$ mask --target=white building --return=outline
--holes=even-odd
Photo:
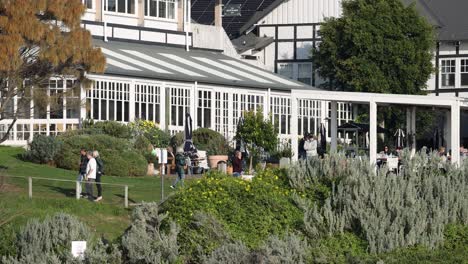
[[[84,0],[87,10],[82,19],[82,26],[90,31],[94,38],[94,45],[100,47],[106,57],[107,65],[104,74],[87,73],[87,77],[93,81],[90,87],[81,86],[81,93],[63,97],[61,104],[64,110],[51,112],[49,107],[45,109],[32,108],[29,114],[18,120],[5,144],[10,145],[25,145],[35,134],[54,135],[79,127],[83,120],[89,118],[96,120],[114,120],[122,122],[129,122],[138,118],[156,121],[162,128],[174,133],[184,130],[185,113],[190,113],[194,121],[194,128],[205,127],[218,131],[229,139],[233,138],[238,120],[245,110],[263,111],[265,115],[270,117],[278,129],[281,139],[290,140],[291,106],[290,94],[292,90],[314,88],[248,64],[240,60],[222,27],[191,24],[189,19],[184,19],[190,16],[190,1],[176,0]],[[319,125],[326,118],[323,105],[308,99],[300,102],[300,122],[304,127],[299,130],[318,131]],[[73,85],[74,80],[60,77],[51,79],[49,86],[49,93],[62,94]],[[0,134],[5,133],[10,120],[2,120],[0,124]]]

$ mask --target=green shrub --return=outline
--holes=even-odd
[[[200,211],[211,214],[217,218],[232,239],[241,241],[251,248],[259,247],[266,238],[273,234],[281,235],[285,233],[287,229],[296,229],[302,220],[302,212],[293,204],[289,189],[284,188],[283,181],[272,172],[250,182],[216,173],[209,174],[169,198],[162,206],[162,211],[165,212],[181,226],[180,241],[183,252],[189,255],[196,251],[197,244],[193,243],[199,235],[196,229],[192,229],[192,224],[195,220],[194,215]]]
[[[102,131],[103,134],[109,135],[114,137],[126,139],[130,139],[132,136],[131,129],[125,124],[115,121],[99,121],[101,122],[92,123],[87,126],[83,127],[86,129],[89,129],[84,131]]]
[[[170,223],[169,231],[165,232],[160,228],[168,215],[163,214],[159,214],[157,203],[148,203],[135,208],[132,215],[132,223],[125,233],[122,238],[122,246],[124,254],[125,263],[176,263],[179,258],[178,253],[179,247],[177,243],[178,229],[174,223]]]
[[[132,147],[128,140],[116,138],[108,135],[77,135],[79,136],[61,137],[58,138],[63,142],[63,146],[60,152],[56,157],[55,161],[58,167],[71,170],[78,170],[79,164],[79,152],[80,148],[83,148],[91,150],[98,150],[105,165],[105,175],[124,176],[142,176],[146,174],[147,164],[146,159]]]
[[[314,263],[352,263],[351,259],[358,257],[367,256],[367,244],[365,240],[361,239],[355,235],[351,233],[344,233],[322,239],[317,241],[313,240],[314,242],[309,250],[311,261]]]
[[[183,132],[179,132],[172,136],[170,140],[170,146],[172,146],[176,151],[177,147],[182,146],[184,143],[184,134]],[[194,145],[198,148],[196,149],[199,149],[198,146]],[[200,150],[202,150],[201,148]]]
[[[53,161],[55,156],[60,152],[62,145],[63,144],[54,137],[42,135],[35,135],[33,140],[29,146],[29,150],[26,152],[25,157],[32,162],[44,164]]]
[[[309,246],[306,240],[297,235],[293,234],[288,234],[281,238],[277,236],[272,236],[268,238],[266,242],[262,247],[256,257],[255,262],[258,263],[273,263],[296,264],[302,264],[309,263],[308,257],[309,255]]]
[[[207,155],[228,155],[229,150],[229,146],[224,136],[217,132],[207,128],[200,128],[193,131],[193,142],[197,149],[203,150],[207,151]]]
[[[165,131],[161,130],[157,124],[151,121],[145,120],[137,120],[134,122],[128,124],[134,136],[142,135],[149,139],[152,145],[159,148],[163,148],[167,147],[170,143],[171,137],[169,133]]]
[[[290,182],[293,187],[300,190],[305,190],[318,183],[330,187],[332,191],[330,197],[325,200],[323,206],[319,209],[315,207],[305,211],[305,226],[309,225],[311,231],[308,235],[315,236],[325,232],[329,235],[349,231],[366,238],[371,253],[387,252],[399,248],[422,245],[432,249],[442,244],[444,226],[450,223],[468,223],[468,194],[466,190],[468,181],[468,163],[459,169],[442,162],[438,155],[433,155],[428,158],[426,154],[418,154],[411,160],[407,152],[402,161],[405,167],[401,175],[396,176],[385,167],[376,174],[374,167],[369,165],[367,161],[363,162],[338,155],[322,160],[310,160],[292,167],[289,173]]]

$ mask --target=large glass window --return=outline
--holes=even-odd
[[[211,127],[211,92],[209,91],[199,91],[198,94],[198,98],[197,119],[197,123],[198,127],[209,128]]]
[[[293,79],[294,75],[293,74],[293,64],[287,63],[283,63],[278,65],[278,73],[283,76],[288,78]]]
[[[303,63],[305,64],[298,64],[298,81],[309,85],[312,83],[312,64],[308,63]]]
[[[82,2],[85,6],[87,9],[93,9],[93,0],[82,0]]]
[[[455,85],[455,77],[456,65],[455,60],[442,60],[441,63],[441,73],[442,87],[454,87]]]
[[[461,86],[468,86],[468,59],[462,59],[461,62]]]
[[[131,14],[135,14],[136,4],[135,0],[105,0],[105,5],[104,7],[105,11],[122,13]]]
[[[145,0],[145,16],[158,17],[158,18],[171,19],[175,19],[176,17],[176,1],[174,0]]]

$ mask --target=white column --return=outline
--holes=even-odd
[[[131,122],[135,121],[135,84],[134,80],[132,80],[129,85],[129,122]],[[146,113],[148,114],[147,110]]]
[[[215,90],[211,90],[211,96],[210,101],[211,99],[210,118],[210,122],[211,126],[210,129],[216,131],[216,92]],[[220,93],[220,116],[222,116],[222,93]],[[220,120],[220,129],[222,126],[222,120]],[[218,132],[222,133],[221,128]]]
[[[264,107],[263,111],[265,120],[269,120],[270,108],[271,94],[271,90],[269,87],[267,93],[264,97],[265,103],[264,102]]]
[[[411,139],[412,143],[410,147],[411,151],[411,156],[413,157],[416,153],[416,108],[417,107],[413,106],[411,108]]]
[[[231,141],[235,135],[234,133],[235,133],[233,128],[234,124],[234,118],[233,99],[233,94],[230,90],[228,93],[228,134],[228,140]]]
[[[159,118],[160,122],[159,126],[161,130],[165,130],[167,129],[166,124],[166,118],[167,114],[166,107],[166,87],[165,83],[162,83],[160,87],[160,95],[159,101],[160,105]]]
[[[459,165],[460,163],[460,149],[459,151],[460,143],[460,103],[461,102],[457,101],[452,104],[451,109],[451,123],[450,132],[451,138],[450,136],[451,146],[451,160],[453,164],[455,164]]]
[[[337,151],[337,140],[338,138],[337,127],[338,122],[337,117],[338,119],[337,112],[337,103],[336,101],[332,101],[331,104],[331,115],[330,119],[331,125],[331,151]]]
[[[445,141],[441,144],[444,145],[445,145],[447,151],[452,148],[451,141],[451,135],[450,131],[451,125],[451,112],[447,110],[444,125],[444,132],[443,130],[444,136]]]
[[[192,87],[191,86],[190,93],[190,114],[192,118],[192,126],[193,130],[196,130],[198,128],[197,124],[198,124],[196,111],[197,105],[198,84],[196,81]],[[184,121],[185,119],[185,112],[184,114]]]
[[[293,154],[292,159],[292,161],[297,161],[299,156],[298,155],[298,143],[299,145],[298,138],[298,134],[299,136],[298,129],[298,98],[293,93],[291,96],[291,121],[290,125],[291,141],[291,149]]]
[[[369,155],[371,165],[376,163],[377,155],[377,106],[376,102],[371,101],[369,105],[369,117],[370,121],[369,130]]]
[[[326,101],[320,101],[318,102],[320,105],[320,122],[324,124],[325,125],[327,121],[327,115],[328,111],[327,106],[328,102]]]

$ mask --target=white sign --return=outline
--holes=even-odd
[[[76,258],[83,259],[84,257],[84,253],[86,249],[87,245],[87,242],[85,241],[72,241],[71,247],[71,251],[72,255]]]
[[[167,160],[168,154],[167,149],[163,148],[156,148],[156,155],[158,158],[159,165],[160,164],[167,164]]]

